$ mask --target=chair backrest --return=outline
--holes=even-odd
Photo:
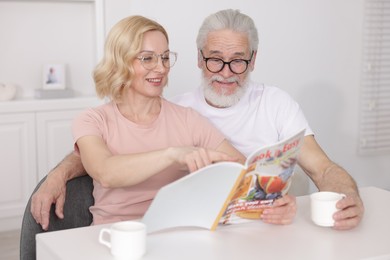
[[[92,179],[88,174],[71,180],[67,184],[66,191],[66,195],[64,207],[64,219],[59,219],[55,213],[55,206],[52,205],[50,213],[50,220],[49,227],[47,232],[73,228],[87,226],[92,223],[92,216],[88,208],[95,203],[92,195],[93,187]],[[20,240],[20,260],[36,260],[36,244],[35,235],[38,233],[45,232],[41,227],[34,219],[30,211],[31,203],[31,197],[30,197],[23,216]],[[46,178],[45,176],[37,185],[33,193],[35,193]]]

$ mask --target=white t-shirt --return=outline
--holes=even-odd
[[[305,135],[312,135],[313,133],[299,105],[291,96],[281,89],[271,86],[250,82],[249,86],[245,94],[237,104],[228,108],[216,108],[209,105],[205,100],[203,93],[203,89],[200,87],[193,91],[172,98],[171,101],[180,105],[193,108],[206,117],[216,126],[237,149],[247,156],[255,150],[262,146],[274,143],[290,136],[300,130],[304,128],[306,129]]]

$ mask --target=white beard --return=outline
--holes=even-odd
[[[224,108],[233,106],[233,105],[237,104],[245,93],[248,87],[249,73],[246,78],[242,83],[242,85],[238,84],[238,86],[233,94],[227,95],[224,93],[217,93],[213,88],[211,83],[215,80],[222,81],[224,80],[228,82],[239,82],[238,77],[234,76],[227,79],[225,79],[219,75],[215,75],[208,79],[205,76],[203,72],[201,82],[203,89],[204,96],[207,102],[216,107]]]

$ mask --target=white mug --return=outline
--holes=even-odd
[[[120,259],[138,259],[142,257],[145,253],[146,249],[146,227],[144,223],[133,221],[122,221],[124,222],[119,222],[112,225],[108,228],[104,228],[100,230],[99,238],[99,242],[108,247],[109,247],[112,255]],[[110,241],[104,239],[106,233],[110,237]]]
[[[334,224],[333,214],[339,210],[336,207],[336,203],[347,195],[343,194],[334,192],[323,191],[321,192],[315,192],[310,195],[311,205],[311,218],[314,223],[320,226],[329,227],[333,226]]]

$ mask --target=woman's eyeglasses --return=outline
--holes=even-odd
[[[141,63],[145,69],[150,70],[154,69],[157,65],[158,63],[158,59],[160,56],[162,64],[166,68],[171,68],[176,63],[177,57],[177,53],[173,52],[166,52],[162,54],[156,54],[153,52],[143,52],[137,57],[141,62]]]

